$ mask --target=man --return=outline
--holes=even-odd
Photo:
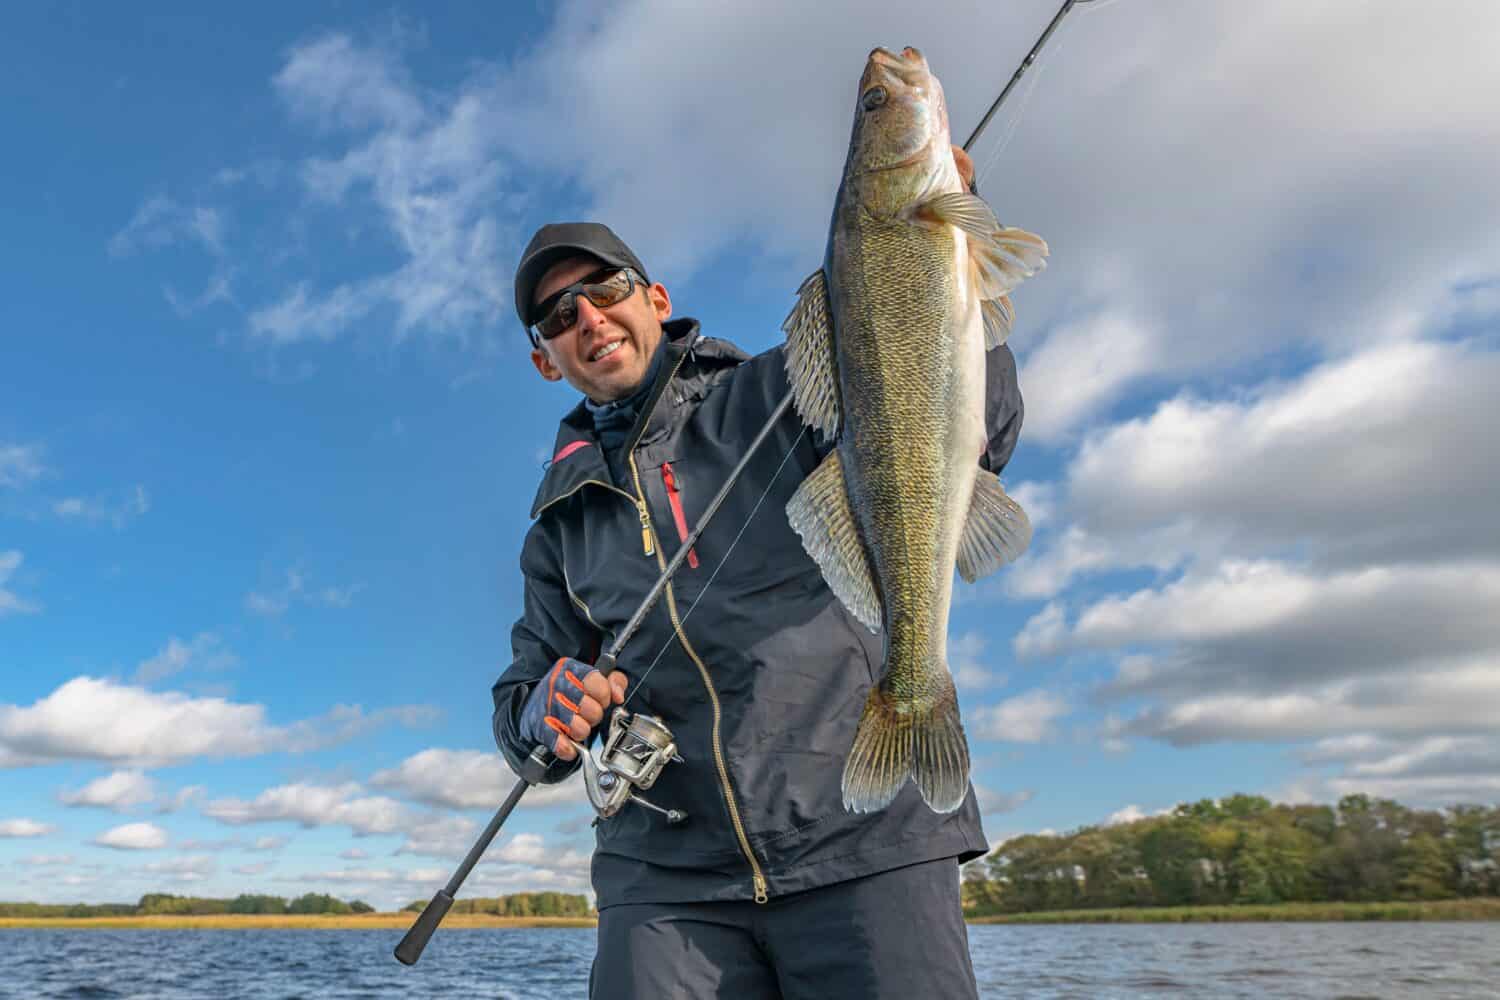
[[[953,814],[934,814],[910,783],[885,810],[863,815],[844,810],[839,783],[861,709],[882,663],[882,644],[836,600],[786,520],[785,503],[833,445],[805,431],[793,409],[777,425],[608,679],[588,665],[623,626],[788,389],[781,346],[751,359],[731,344],[700,335],[696,320],[672,319],[672,297],[616,235],[596,223],[543,226],[524,252],[515,281],[517,315],[533,334],[532,362],[545,380],[566,382],[586,397],[562,421],[521,554],[525,608],[512,633],[514,662],[493,687],[495,738],[515,770],[539,743],[557,755],[545,781],[561,780],[578,767],[577,750],[618,704],[659,717],[673,732],[683,761],[668,765],[649,794],[653,802],[689,815],[680,825],[634,804],[599,824],[591,874],[601,918],[590,995],[597,997],[974,997],[976,992],[961,912],[957,865],[987,850],[973,791]],[[988,353],[986,469],[998,474],[1014,448],[1023,413],[1012,354],[1005,347]],[[973,164],[955,147],[960,173],[969,183]],[[743,528],[743,543],[723,559]]]

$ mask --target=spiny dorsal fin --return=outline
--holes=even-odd
[[[809,276],[800,287],[798,301],[782,325],[787,334],[786,367],[796,407],[805,423],[831,437],[836,436],[841,419],[836,353],[825,277],[821,268]]]
[[[788,521],[802,539],[805,550],[819,567],[831,590],[856,618],[873,632],[880,630],[882,612],[867,554],[859,535],[848,499],[839,454],[835,451],[829,454],[814,472],[803,481],[787,505]]]
[[[1023,508],[1005,493],[997,477],[981,471],[976,480],[967,517],[960,540],[957,561],[958,571],[965,581],[972,583],[1020,556],[1028,547],[1031,536],[1031,526]]]

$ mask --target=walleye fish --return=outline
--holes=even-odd
[[[798,411],[805,422],[837,440],[836,448],[801,485],[786,508],[790,522],[838,598],[869,628],[884,633],[885,675],[868,696],[841,782],[845,807],[862,813],[885,807],[911,775],[931,809],[949,813],[963,803],[969,783],[969,756],[947,658],[947,630],[954,567],[970,583],[1021,555],[1032,533],[1025,513],[977,463],[989,438],[984,424],[986,351],[1004,343],[1014,316],[1007,293],[1042,267],[1048,248],[1038,236],[999,224],[988,206],[962,186],[953,157],[943,90],[919,51],[906,47],[899,56],[877,47],[863,71],[848,155],[834,208],[824,264],[805,281],[786,323],[788,370]]]

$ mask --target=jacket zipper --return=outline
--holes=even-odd
[[[721,745],[721,728],[722,714],[720,702],[705,665],[689,641],[682,627],[676,604],[672,585],[668,582],[665,592],[669,616],[678,639],[698,669],[710,699],[713,719],[712,730],[712,750],[722,786],[722,790],[741,849],[751,868],[755,903],[765,903],[768,898],[768,885],[756,856],[749,842],[741,820],[730,781]],[[641,487],[639,472],[632,452],[628,457],[636,488],[644,504],[644,493]],[[666,564],[658,548],[657,561],[664,572]]]
[[[679,534],[680,541],[686,542],[689,534],[684,511],[675,477],[670,463],[663,462],[661,469],[664,483],[673,515],[675,525]],[[689,550],[687,561],[689,566],[695,569],[700,566],[695,550]]]
[[[603,487],[627,499],[636,507],[642,530],[643,555],[649,556],[655,554],[654,538],[650,523],[649,514],[645,501],[611,484],[596,480],[585,480],[566,493],[553,498],[536,510],[532,517],[536,518],[553,505],[574,494],[585,485],[595,485]]]

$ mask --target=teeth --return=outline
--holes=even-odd
[[[591,358],[592,361],[596,361],[613,353],[619,347],[622,342],[617,341],[609,344],[595,352]]]

